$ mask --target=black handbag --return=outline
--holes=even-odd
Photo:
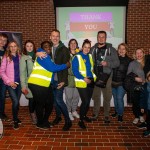
[[[108,80],[110,76],[111,75],[106,73],[100,72],[95,83],[95,85],[101,88],[105,88]]]
[[[96,75],[97,75],[97,79],[95,83],[96,86],[101,88],[105,88],[108,80],[110,76],[110,74],[106,73],[103,72],[103,66],[99,65],[100,63],[100,61],[104,61],[106,57],[107,53],[108,50],[106,48],[105,53],[103,57],[103,60],[100,59],[102,58],[98,58],[97,53],[97,49],[95,52],[95,69],[94,67],[95,71]]]

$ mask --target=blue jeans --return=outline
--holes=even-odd
[[[114,100],[115,111],[116,111],[118,115],[123,115],[124,109],[124,99],[123,99],[126,92],[123,87],[124,86],[119,86],[115,88],[112,88],[112,92]]]
[[[54,104],[56,112],[56,117],[60,117],[61,116],[61,112],[64,116],[65,120],[70,120],[67,107],[63,99],[63,95],[64,87],[60,88],[62,89],[57,89],[58,83],[57,81],[53,81],[53,85],[52,85],[54,97]]]
[[[6,90],[6,86],[1,78],[0,79],[0,115],[4,114],[5,108],[5,98]]]
[[[21,88],[20,84],[15,88],[17,89],[13,89],[11,86],[7,86],[10,96],[12,100],[12,107],[13,121],[17,121],[18,119],[19,104],[19,102],[21,95]]]

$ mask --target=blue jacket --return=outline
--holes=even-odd
[[[58,65],[54,63],[49,55],[45,56],[47,57],[41,59],[40,57],[37,57],[37,61],[42,67],[51,72],[56,73],[54,72],[58,72],[64,69],[67,69],[67,65],[66,64]],[[36,51],[39,52],[46,52],[41,48],[40,48]],[[52,83],[54,79],[54,74],[53,74],[52,79]]]
[[[83,79],[85,78],[80,74],[79,69],[79,63],[77,57],[75,56],[73,60],[72,61],[72,69],[73,73],[76,78],[84,80]],[[91,70],[91,66],[89,58],[89,56],[84,54],[83,53],[82,51],[77,54],[77,55],[81,55],[83,59],[84,59],[86,63],[85,62],[86,68],[87,74],[86,72],[87,77],[89,77],[93,78],[93,76]]]

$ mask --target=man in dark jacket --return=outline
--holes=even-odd
[[[95,67],[94,65],[95,74],[96,74],[98,78],[100,72],[110,75],[110,76],[107,81],[106,87],[104,88],[100,88],[96,86],[95,86],[92,99],[94,100],[93,115],[93,120],[97,118],[99,114],[101,97],[101,91],[103,95],[104,119],[105,123],[109,123],[110,122],[109,117],[110,105],[110,101],[112,97],[112,93],[111,82],[112,81],[111,76],[112,69],[118,67],[119,65],[119,61],[117,53],[115,48],[112,47],[112,44],[106,43],[106,41],[107,35],[105,31],[99,31],[97,35],[97,39],[98,43],[95,44],[91,49],[91,53],[93,57]]]
[[[65,120],[65,124],[63,128],[64,131],[68,131],[72,124],[70,120],[68,111],[65,102],[64,104],[63,96],[63,92],[64,88],[68,83],[68,71],[67,69],[56,73],[55,72],[54,79],[53,87],[54,93],[54,100],[56,113],[56,117],[54,121],[53,120],[53,125],[55,125],[59,123],[62,119],[61,118],[61,112],[64,116]],[[60,32],[56,29],[51,32],[50,38],[53,44],[52,51],[52,58],[55,63],[61,65],[59,64],[64,64],[68,62],[69,62],[70,58],[70,54],[68,49],[65,46],[60,40]]]

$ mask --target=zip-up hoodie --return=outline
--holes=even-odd
[[[121,64],[120,63],[117,53],[116,49],[113,47],[112,48],[112,44],[108,43],[106,43],[107,54],[105,58],[105,60],[108,64],[108,66],[103,66],[103,72],[106,73],[110,74],[112,71],[112,69],[117,67]],[[96,61],[97,61],[95,57],[96,51],[100,50],[99,49],[98,47],[98,43],[97,43],[91,48],[90,52],[92,55],[94,63],[94,65]],[[99,59],[98,57],[97,59]],[[94,67],[96,67],[95,65]]]

